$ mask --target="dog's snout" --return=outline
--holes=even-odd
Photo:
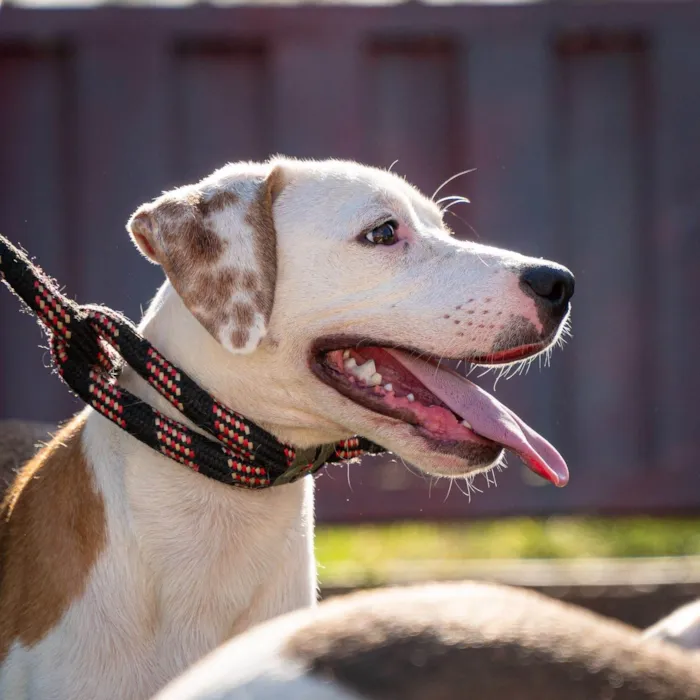
[[[563,314],[566,310],[569,302],[574,293],[575,279],[572,273],[566,267],[550,265],[539,265],[525,268],[521,274],[521,285],[526,292],[532,296],[539,302],[547,306],[554,314]]]

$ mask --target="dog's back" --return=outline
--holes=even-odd
[[[159,696],[157,700],[266,700],[279,697],[324,700],[370,699],[375,700],[555,700],[688,700],[700,698],[700,670],[687,652],[661,642],[643,639],[637,630],[531,592],[494,585],[472,583],[383,590],[357,594],[323,604],[318,610],[285,617],[261,627],[229,643]]]
[[[50,424],[37,422],[14,420],[2,420],[0,424],[0,501],[9,484],[13,481],[19,468],[26,462],[33,457],[42,444],[50,439],[50,433],[55,430],[55,426]]]

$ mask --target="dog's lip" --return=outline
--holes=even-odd
[[[439,405],[448,410],[466,425],[471,436],[466,442],[472,442],[472,437],[482,444],[508,448],[517,453],[532,470],[558,486],[564,486],[568,480],[568,471],[565,463],[555,448],[533,430],[512,411],[458,373],[439,364],[439,360],[416,349],[406,349],[390,343],[348,336],[335,336],[318,339],[314,345],[309,361],[310,368],[317,377],[349,400],[372,411],[420,429],[421,423],[408,411],[406,416],[400,407],[390,407],[366,394],[358,394],[338,381],[335,370],[327,363],[327,354],[342,350],[358,350],[363,347],[381,348],[396,360],[433,395],[434,405]],[[525,346],[479,358],[488,360],[493,364],[502,364],[534,354],[536,350],[545,347],[547,343]],[[435,375],[420,368],[430,364],[438,369]],[[458,438],[460,443],[466,438]]]
[[[543,351],[551,343],[551,337],[535,344],[528,344],[490,353],[453,356],[446,355],[438,357],[419,348],[387,340],[369,339],[365,336],[339,334],[319,338],[311,344],[309,356],[309,363],[312,367],[319,360],[320,356],[332,351],[344,349],[358,349],[364,347],[379,347],[401,351],[418,356],[436,366],[445,361],[465,361],[471,364],[494,366],[503,365],[526,359]]]

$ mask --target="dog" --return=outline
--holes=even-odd
[[[700,696],[700,669],[693,655],[665,642],[644,638],[638,630],[531,591],[484,583],[436,584],[357,593],[326,601],[314,610],[298,611],[263,624],[222,646],[156,696],[155,700],[409,700],[643,700],[697,700]]]
[[[161,266],[167,278],[143,317],[139,330],[161,353],[227,406],[297,449],[363,435],[433,476],[460,477],[494,468],[507,448],[519,454],[533,470],[561,487],[568,478],[567,466],[553,447],[515,414],[459,374],[439,366],[443,358],[482,364],[510,363],[532,357],[555,344],[567,322],[575,280],[568,269],[550,262],[453,238],[437,205],[396,174],[350,162],[293,160],[277,156],[267,162],[229,164],[198,183],[170,191],[139,208],[128,221],[128,233],[144,257]],[[214,482],[149,448],[88,407],[69,422],[17,476],[2,506],[0,594],[0,697],[10,700],[146,699],[206,653],[254,625],[284,613],[315,605],[317,584],[313,548],[313,480],[306,478],[287,485],[252,492]],[[177,411],[128,367],[119,378],[120,385],[168,417],[183,420]]]
[[[46,443],[50,438],[50,434],[55,431],[56,426],[47,423],[13,420],[2,420],[0,424],[0,502],[5,491],[14,480],[19,469],[23,464],[33,457],[37,450],[37,446]]]

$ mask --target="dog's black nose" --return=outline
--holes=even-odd
[[[549,309],[553,314],[562,315],[566,312],[570,300],[574,293],[575,279],[573,275],[566,267],[550,265],[525,267],[521,274],[521,287],[541,304]]]

